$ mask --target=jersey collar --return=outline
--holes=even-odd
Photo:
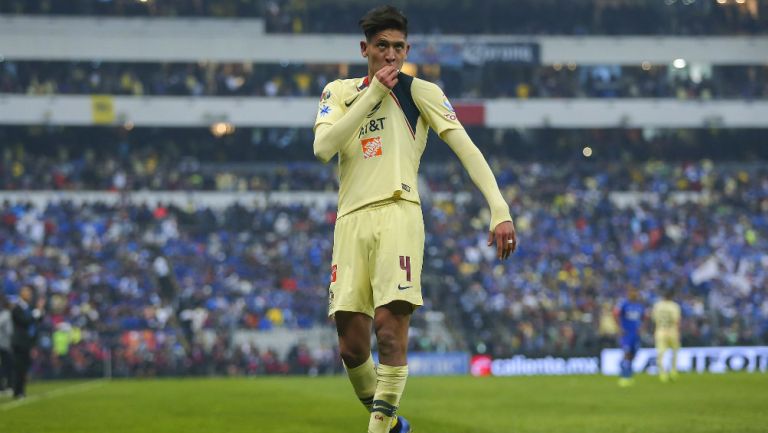
[[[362,91],[364,89],[369,86],[370,83],[367,75],[366,77],[364,77],[361,83],[357,88],[358,91]]]

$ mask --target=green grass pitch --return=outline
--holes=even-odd
[[[768,432],[768,374],[722,374],[682,375],[676,383],[661,384],[652,376],[639,375],[632,388],[618,388],[615,378],[598,376],[489,378],[458,377],[410,377],[399,412],[413,422],[415,433],[507,433],[546,432],[625,433]],[[37,382],[30,386],[28,399],[19,404],[6,397],[0,397],[0,431],[19,433],[65,432],[70,433],[231,433],[365,433],[367,425],[367,415],[357,401],[345,377],[263,377],[259,378],[124,380],[89,382]]]

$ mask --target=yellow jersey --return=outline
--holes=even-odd
[[[652,309],[652,316],[657,332],[666,332],[673,331],[677,333],[681,316],[681,311],[680,307],[676,302],[668,300],[662,300],[655,303]]]
[[[339,171],[340,181],[338,207],[338,218],[374,202],[395,198],[420,203],[417,181],[417,173],[427,140],[429,127],[439,135],[450,129],[463,129],[453,108],[441,89],[437,85],[399,72],[398,82],[391,91],[375,79],[370,84],[367,78],[336,80],[326,86],[320,99],[314,129],[323,124],[334,124],[339,121],[358,104],[367,104],[364,111],[355,110],[355,128],[349,128],[353,133],[336,139],[332,150],[317,156],[326,162],[337,152],[339,156]]]

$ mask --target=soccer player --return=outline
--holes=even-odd
[[[632,362],[636,354],[640,347],[640,330],[644,317],[645,311],[644,306],[640,303],[637,289],[629,288],[626,299],[619,303],[614,312],[617,321],[620,325],[620,344],[624,354],[623,358],[620,365],[621,369],[619,383],[621,387],[631,386],[633,383],[633,377]]]
[[[655,344],[657,352],[657,366],[659,373],[659,378],[662,382],[666,382],[670,379],[675,380],[677,377],[677,353],[680,347],[680,328],[681,308],[673,299],[673,291],[669,290],[664,293],[664,298],[653,305],[651,316],[655,326]],[[664,355],[668,348],[672,351],[671,363],[668,373],[664,366]]]
[[[329,293],[329,315],[335,318],[341,356],[356,395],[369,411],[368,433],[411,432],[409,422],[397,413],[408,375],[407,357],[408,333],[411,314],[422,304],[421,275],[425,235],[417,183],[417,172],[431,127],[456,154],[489,204],[491,216],[487,245],[495,245],[498,259],[507,259],[516,247],[516,235],[510,213],[486,160],[462,127],[452,106],[438,86],[399,72],[410,49],[407,39],[407,18],[393,6],[382,6],[369,11],[359,22],[366,39],[360,42],[361,55],[368,61],[368,76],[357,79],[336,80],[326,86],[320,99],[315,125],[314,155],[325,163],[338,153],[340,182],[337,220],[335,225]],[[379,357],[377,368],[371,357],[371,329],[373,325]]]

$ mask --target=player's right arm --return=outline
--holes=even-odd
[[[325,164],[343,147],[358,130],[365,117],[391,90],[397,82],[397,69],[387,65],[377,73],[367,89],[360,93],[358,99],[345,114],[342,109],[341,89],[333,83],[328,84],[324,90],[314,128],[315,138],[313,145],[314,155]]]

